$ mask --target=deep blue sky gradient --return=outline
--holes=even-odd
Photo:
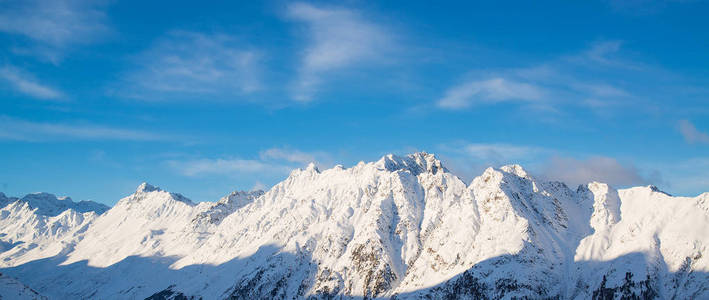
[[[58,2],[54,9],[42,1],[0,1],[0,167],[0,191],[14,197],[39,190],[112,205],[144,180],[198,201],[213,201],[235,189],[267,188],[288,176],[288,171],[315,159],[322,169],[339,163],[349,167],[361,160],[372,161],[387,153],[434,152],[467,181],[489,165],[520,163],[537,176],[568,181],[570,185],[587,180],[607,181],[619,187],[653,184],[673,194],[693,196],[709,190],[709,11],[707,1],[580,1],[403,2],[373,3],[353,0],[342,3],[227,1],[205,3],[156,1]],[[201,76],[214,76],[225,63],[218,56],[239,52],[255,53],[255,60],[214,84],[170,72],[170,77],[153,76],[172,67]],[[332,45],[323,56],[341,57],[342,61],[308,68],[308,51],[323,45]],[[450,91],[465,85],[479,87],[451,107],[441,103]],[[36,35],[48,18],[52,28],[70,31],[69,36]],[[194,42],[200,38],[220,44],[215,48],[201,48]],[[154,84],[189,89],[177,92],[153,89]],[[215,65],[202,65],[190,57],[215,58]],[[305,77],[317,80],[311,88],[298,90]],[[257,85],[252,91],[243,87],[243,77]],[[59,15],[62,10],[73,12],[75,22]],[[501,80],[502,87],[490,87],[495,79]],[[529,89],[541,93],[530,97]]]

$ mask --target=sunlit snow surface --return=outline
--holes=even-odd
[[[537,181],[516,165],[488,169],[468,185],[452,174],[431,154],[418,153],[403,157],[388,155],[376,162],[319,171],[314,165],[292,172],[289,177],[266,192],[235,192],[217,202],[196,204],[185,197],[144,184],[108,211],[70,207],[59,213],[52,203],[33,208],[32,203],[2,196],[0,215],[0,271],[52,299],[136,299],[184,296],[208,299],[300,298],[342,295],[357,298],[511,298],[515,297],[581,299],[608,296],[618,298],[624,295],[666,299],[709,299],[709,265],[706,248],[709,242],[709,192],[694,198],[672,197],[650,186],[618,190],[596,181],[572,190],[562,183]]]

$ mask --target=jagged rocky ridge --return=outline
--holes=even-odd
[[[618,299],[622,298],[699,299],[709,297],[709,262],[705,256],[709,235],[709,192],[693,198],[673,197],[649,186],[618,190],[601,183],[590,183],[572,190],[562,183],[536,180],[518,165],[490,168],[467,185],[452,174],[431,154],[417,153],[403,157],[388,155],[378,161],[320,171],[313,165],[292,172],[289,177],[266,192],[236,192],[215,203],[194,203],[187,198],[144,184],[101,216],[66,212],[52,218],[11,204],[0,210],[4,251],[0,254],[1,270],[52,299],[84,298],[165,299],[291,299],[295,298],[498,299],[505,298]],[[63,228],[58,234],[45,228],[61,219]],[[32,219],[36,226],[24,227],[16,224]],[[31,239],[33,231],[44,232]]]

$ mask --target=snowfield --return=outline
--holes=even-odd
[[[571,189],[562,183],[536,180],[519,165],[490,168],[467,184],[448,171],[433,154],[417,153],[403,157],[388,155],[377,161],[319,171],[313,164],[295,171],[268,191],[234,192],[216,202],[194,203],[183,196],[144,183],[110,209],[94,202],[77,202],[47,194],[32,194],[20,199],[0,195],[0,297],[10,299],[301,299],[510,299],[514,298],[607,299],[709,299],[709,192],[693,198],[671,196],[652,186],[617,190],[605,184],[594,182]]]

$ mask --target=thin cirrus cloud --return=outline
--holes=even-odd
[[[620,60],[613,59],[611,56],[616,53],[620,50],[622,45],[622,41],[614,40],[609,41],[603,41],[594,43],[590,48],[581,55],[576,57],[576,60],[583,63],[598,63],[602,64],[611,65],[619,64]]]
[[[472,106],[479,103],[492,103],[517,100],[526,101],[537,101],[542,99],[543,93],[541,88],[532,84],[524,83],[498,77],[490,79],[467,82],[449,89],[444,97],[437,101],[438,107],[449,109],[464,108]]]
[[[33,42],[20,47],[12,47],[12,51],[18,54],[28,54],[38,56],[56,64],[62,60],[67,50],[76,45],[94,42],[110,32],[106,15],[104,11],[106,5],[105,1],[64,0],[51,1],[27,0],[29,1],[6,1],[0,2],[0,31],[10,34],[22,36]]]
[[[362,15],[355,11],[342,8],[319,7],[304,3],[294,3],[287,7],[287,16],[292,20],[306,24],[308,42],[302,55],[297,78],[293,88],[293,98],[298,101],[306,102],[311,101],[317,92],[325,74],[337,70],[341,70],[365,62],[375,60],[392,47],[392,39],[385,28],[366,19]]]
[[[454,143],[440,145],[439,148],[445,153],[450,153],[480,161],[485,164],[490,164],[494,165],[510,163],[516,163],[540,156],[549,153],[549,150],[541,147],[531,146],[525,146],[500,143],[478,143],[456,142]]]
[[[592,78],[580,78],[579,74],[589,74],[613,73],[619,69],[626,71],[632,70],[636,66],[618,58],[617,54],[621,49],[620,41],[606,41],[593,44],[590,48],[575,55],[559,57],[555,60],[521,68],[503,69],[483,72],[473,72],[473,79],[448,88],[442,97],[436,100],[438,108],[451,110],[505,102],[516,102],[538,107],[556,108],[560,105],[578,105],[596,109],[604,109],[632,99],[634,94],[622,87],[622,82],[613,81],[614,76],[597,76],[607,79],[603,81]]]
[[[221,175],[230,175],[235,176],[252,174],[281,175],[286,174],[294,169],[301,167],[309,163],[318,163],[324,158],[329,159],[329,154],[322,152],[306,152],[290,148],[274,148],[276,147],[260,151],[258,159],[247,159],[230,157],[222,158],[203,158],[180,160],[170,160],[166,162],[169,167],[176,170],[182,175],[192,177],[198,176]]]
[[[287,172],[286,166],[276,165],[258,160],[242,159],[234,158],[205,159],[198,159],[182,161],[174,160],[167,161],[167,165],[177,170],[181,174],[187,176],[214,175],[220,175],[243,174],[269,172]]]
[[[690,121],[686,120],[680,120],[678,123],[678,127],[679,131],[687,143],[694,144],[709,144],[709,134],[708,134],[697,129]]]
[[[318,162],[317,156],[322,157],[328,154],[317,152],[319,153],[312,153],[304,152],[299,150],[286,148],[272,148],[261,151],[258,156],[263,160],[284,160],[290,162],[296,163],[305,164],[313,162]]]
[[[208,96],[219,99],[230,99],[257,91],[262,87],[259,80],[260,70],[259,61],[261,54],[257,51],[252,49],[236,38],[226,34],[209,34],[181,31],[174,31],[161,38],[151,47],[138,56],[136,70],[125,75],[124,82],[128,87],[123,89],[128,96],[145,100],[160,100],[188,98],[194,96]]]
[[[34,76],[24,71],[12,66],[5,66],[0,69],[0,79],[4,80],[11,88],[21,93],[37,99],[46,100],[61,100],[64,96],[62,92],[56,89],[40,83]]]
[[[133,141],[163,141],[177,138],[175,137],[139,130],[111,127],[92,124],[72,124],[60,123],[38,122],[29,121],[5,116],[0,116],[0,140],[9,140],[29,142],[65,141],[70,140],[110,140]]]
[[[529,158],[547,152],[547,150],[543,148],[530,146],[523,146],[504,144],[488,144],[472,143],[464,145],[461,149],[463,152],[472,157],[490,162],[496,162],[498,163],[504,160],[516,160]]]

